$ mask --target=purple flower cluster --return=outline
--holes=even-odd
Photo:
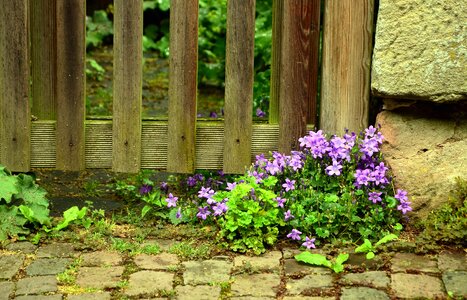
[[[397,209],[401,211],[404,214],[408,213],[407,212],[412,210],[411,205],[410,207],[411,202],[407,201],[408,200],[407,196],[407,192],[403,190],[399,189],[398,188],[396,195],[393,197],[396,198],[399,202],[399,206],[398,204]]]
[[[200,187],[202,188],[198,191],[198,198],[205,199],[208,205],[206,206],[198,207],[198,212],[196,216],[201,219],[206,220],[209,215],[218,216],[222,215],[227,212],[228,208],[226,202],[227,204],[228,199],[226,198],[219,202],[214,199],[214,195],[217,193],[213,189],[204,187]],[[229,184],[232,189],[236,186],[234,184]]]

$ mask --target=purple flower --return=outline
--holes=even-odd
[[[286,201],[286,199],[284,198],[278,197],[274,199],[276,200],[274,201],[278,201],[277,202],[278,207],[284,208],[284,204]]]
[[[189,187],[193,187],[197,184],[197,180],[193,177],[191,176],[187,178],[187,184]]]
[[[201,187],[201,189],[198,193],[198,197],[200,198],[204,198],[208,199],[212,198],[212,197],[215,193],[215,191],[210,188]]]
[[[209,206],[204,206],[206,207],[199,207],[198,210],[197,217],[202,219],[205,220],[206,220],[207,216],[208,216],[212,213],[209,210]]]
[[[219,202],[221,203],[217,203],[214,207],[213,205],[214,214],[212,215],[216,216],[223,215],[221,214],[225,213],[228,209],[227,205],[223,202]]]
[[[287,236],[287,238],[289,238],[293,240],[301,240],[300,234],[303,232],[300,232],[300,231],[296,229],[292,229],[292,230]]]
[[[176,214],[176,218],[179,219],[182,217],[181,210],[181,208],[179,208]]]
[[[140,195],[145,195],[151,192],[153,187],[150,185],[144,184],[140,187],[139,191]]]
[[[160,190],[166,192],[167,192],[169,187],[168,188],[168,183],[166,182],[161,182],[160,185]]]
[[[217,113],[212,111],[211,113],[210,111],[209,117],[212,118],[218,118],[218,117]]]
[[[406,214],[408,211],[412,211],[411,205],[410,207],[411,202],[401,202],[400,205],[396,206],[398,207],[396,208],[402,212],[402,214]]]
[[[197,181],[203,181],[204,180],[204,176],[203,175],[198,173],[199,174],[195,174],[194,177]]]
[[[374,128],[372,125],[370,126],[366,129],[365,130],[365,136],[368,137],[373,137],[377,130],[378,129]]]
[[[284,217],[285,221],[289,221],[291,219],[295,218],[291,213],[291,211],[289,210],[285,212],[284,213]]]
[[[405,190],[397,189],[397,192],[395,196],[394,197],[398,200],[400,201],[398,202],[404,202],[408,200],[407,196],[407,192]]]
[[[306,241],[301,245],[309,249],[314,248],[316,248],[315,243],[314,245],[315,239],[315,238],[310,239],[307,235],[306,237]]]
[[[285,183],[281,186],[284,187],[286,192],[292,190],[296,189],[295,188],[294,183],[295,185],[295,180],[289,180],[287,177],[285,181]]]
[[[230,191],[231,191],[236,187],[237,183],[235,182],[231,183],[227,183],[227,187],[226,189]]]
[[[167,203],[167,207],[176,207],[176,202],[177,204],[178,197],[174,197],[172,193],[169,193],[167,198],[165,199]]]
[[[256,111],[256,116],[262,118],[266,116],[266,113],[264,112],[259,108],[257,108]]]
[[[342,168],[342,166],[335,160],[334,159],[332,165],[328,166],[326,169],[326,173],[330,176],[334,175],[338,176],[342,173],[340,171]]]
[[[270,175],[275,175],[281,172],[282,171],[280,166],[278,164],[276,160],[272,161],[274,162],[267,162],[265,169]]]
[[[377,202],[381,202],[381,197],[380,197],[382,193],[383,192],[370,192],[369,195],[369,200],[373,202],[375,205]]]
[[[368,169],[364,169],[364,170],[357,169],[355,174],[354,175],[355,179],[356,177],[356,183],[358,186],[363,185],[367,186],[369,184],[370,178],[370,172],[372,172]]]

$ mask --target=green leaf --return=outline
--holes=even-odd
[[[398,238],[398,236],[394,234],[389,234],[385,236],[378,241],[375,245],[375,247],[376,247],[382,244],[386,243],[390,241]]]
[[[374,250],[374,249],[371,243],[368,239],[364,239],[364,243],[355,249],[355,253],[365,253]]]
[[[11,202],[12,198],[12,196],[17,194],[19,191],[17,187],[17,177],[11,176],[0,176],[0,200],[3,199],[5,200],[7,204]]]
[[[145,215],[153,208],[150,205],[145,205],[142,210],[141,215],[144,219]]]
[[[371,251],[366,254],[366,259],[370,260],[374,258],[375,257],[375,253]]]
[[[21,205],[18,207],[20,211],[25,218],[31,222],[35,222],[36,221],[34,217],[34,212],[28,207],[24,205]]]
[[[325,266],[331,268],[332,264],[325,256],[320,254],[315,254],[306,251],[294,256],[294,258],[298,261],[300,261],[309,264],[321,266]]]
[[[23,226],[27,223],[27,219],[25,217],[18,213],[18,207],[14,206],[10,208],[0,204],[0,220],[3,222],[0,222],[0,241],[5,240],[9,237],[16,237],[20,235],[25,235],[31,232]]]
[[[336,264],[342,264],[346,261],[348,260],[349,256],[349,254],[343,253],[341,253],[341,255],[340,253],[336,259]]]

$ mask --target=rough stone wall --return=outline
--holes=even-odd
[[[437,102],[454,101],[467,98],[467,2],[457,0],[380,0],[376,32],[372,71],[372,88],[373,94],[392,98],[419,99]]]
[[[429,212],[447,201],[457,176],[467,180],[467,34],[467,4],[456,0],[380,0],[372,65],[372,94],[382,99],[384,104],[383,111],[377,116],[377,120],[386,139],[382,151],[394,174],[396,187],[407,189],[413,203],[415,216],[423,218]]]

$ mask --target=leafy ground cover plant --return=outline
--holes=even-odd
[[[393,234],[388,234],[382,238],[373,245],[372,244],[368,239],[364,239],[364,243],[355,249],[355,253],[366,253],[366,258],[368,259],[372,259],[375,257],[375,253],[377,250],[378,246],[379,246],[386,243],[390,241],[398,238],[397,235]]]
[[[298,261],[313,265],[322,266],[329,268],[336,273],[341,273],[344,269],[344,262],[348,260],[350,254],[343,253],[339,254],[335,259],[329,260],[325,255],[307,252],[307,250],[297,255],[295,255],[295,259]]]
[[[48,227],[51,223],[48,210],[49,203],[46,197],[46,191],[37,185],[32,177],[26,174],[14,175],[3,166],[0,165],[0,220],[3,220],[0,224],[0,241],[5,240],[9,237],[15,237],[27,235],[35,228],[39,228],[44,225]]]

